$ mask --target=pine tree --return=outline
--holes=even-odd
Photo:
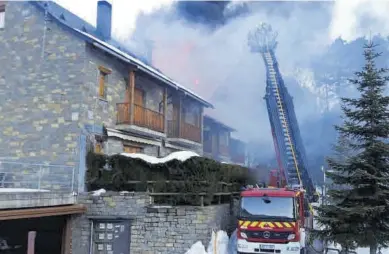
[[[376,53],[374,44],[370,41],[364,48],[365,65],[362,71],[354,73],[356,78],[348,80],[356,86],[361,95],[357,98],[342,98],[343,125],[335,127],[342,139],[348,141],[341,146],[346,146],[347,155],[340,157],[327,158],[329,169],[327,175],[337,187],[327,191],[331,202],[327,204],[322,204],[317,210],[317,221],[323,228],[315,233],[322,238],[341,244],[347,248],[351,247],[355,244],[361,247],[370,247],[370,252],[375,254],[378,246],[387,246],[389,242],[389,145],[387,141],[389,137],[389,97],[384,95],[384,93],[389,77],[385,75],[389,69],[377,68],[375,64],[376,58],[381,55]]]

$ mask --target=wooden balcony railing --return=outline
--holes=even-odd
[[[181,121],[180,132],[179,129],[178,123],[179,122],[170,120],[169,122],[168,120],[168,137],[173,138],[180,138],[190,140],[199,143],[201,143],[201,128],[184,122],[185,121]]]
[[[204,152],[208,153],[212,153],[212,140],[208,139],[210,140],[203,140],[203,148]]]
[[[220,144],[219,147],[219,154],[224,156],[228,156],[230,155],[229,152],[229,147],[226,145],[224,145]]]
[[[231,155],[231,160],[236,163],[243,163],[241,164],[245,163],[245,155]]]
[[[164,115],[160,113],[143,107],[138,105],[134,104],[134,114],[133,123],[134,125],[146,128],[163,133],[164,131]],[[131,117],[130,116],[130,103],[117,103],[117,124],[131,124],[130,121]]]

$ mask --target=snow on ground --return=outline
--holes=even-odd
[[[0,193],[7,193],[24,192],[49,192],[49,190],[39,189],[35,189],[19,188],[0,188]]]
[[[121,153],[121,155],[133,158],[136,158],[141,159],[149,163],[154,164],[158,164],[167,162],[176,159],[182,161],[184,161],[193,157],[199,157],[200,155],[194,152],[190,151],[177,151],[179,152],[174,152],[166,156],[167,157],[159,158],[145,154],[135,153]]]
[[[205,248],[202,242],[198,241],[193,245],[191,247],[185,254],[236,254],[236,237],[235,238],[234,235],[236,236],[236,232],[234,232],[233,236],[229,239],[227,233],[221,230],[216,232],[212,232],[212,236],[210,242],[209,242],[207,250]]]

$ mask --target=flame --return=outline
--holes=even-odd
[[[173,79],[202,96],[206,97],[211,94],[208,90],[209,90],[205,83],[201,83],[200,80],[205,78],[200,75],[204,75],[198,69],[195,62],[193,62],[192,57],[199,53],[197,47],[196,43],[188,40],[177,41],[173,42],[158,40],[153,40],[154,44],[153,51],[153,65]]]

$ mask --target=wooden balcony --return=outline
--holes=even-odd
[[[203,151],[206,153],[210,153],[211,155],[213,151],[212,150],[212,140],[208,139],[210,140],[203,140]]]
[[[244,164],[245,162],[245,155],[232,155],[231,157],[231,161],[236,162],[234,163]]]
[[[134,104],[134,110],[133,123],[131,123],[131,118],[130,103],[117,103],[117,124],[123,124],[134,125],[152,130],[163,133],[164,131],[164,116],[163,114],[146,108],[138,105]]]
[[[223,156],[228,156],[226,157],[230,156],[229,151],[229,147],[226,145],[224,145],[220,144],[219,147],[219,154]]]
[[[185,139],[199,143],[201,143],[201,128],[191,124],[189,124],[183,121],[181,121],[180,128],[180,132],[179,130],[178,121],[174,121],[170,120],[169,122],[168,120],[168,132],[167,134],[169,138],[178,138]]]

